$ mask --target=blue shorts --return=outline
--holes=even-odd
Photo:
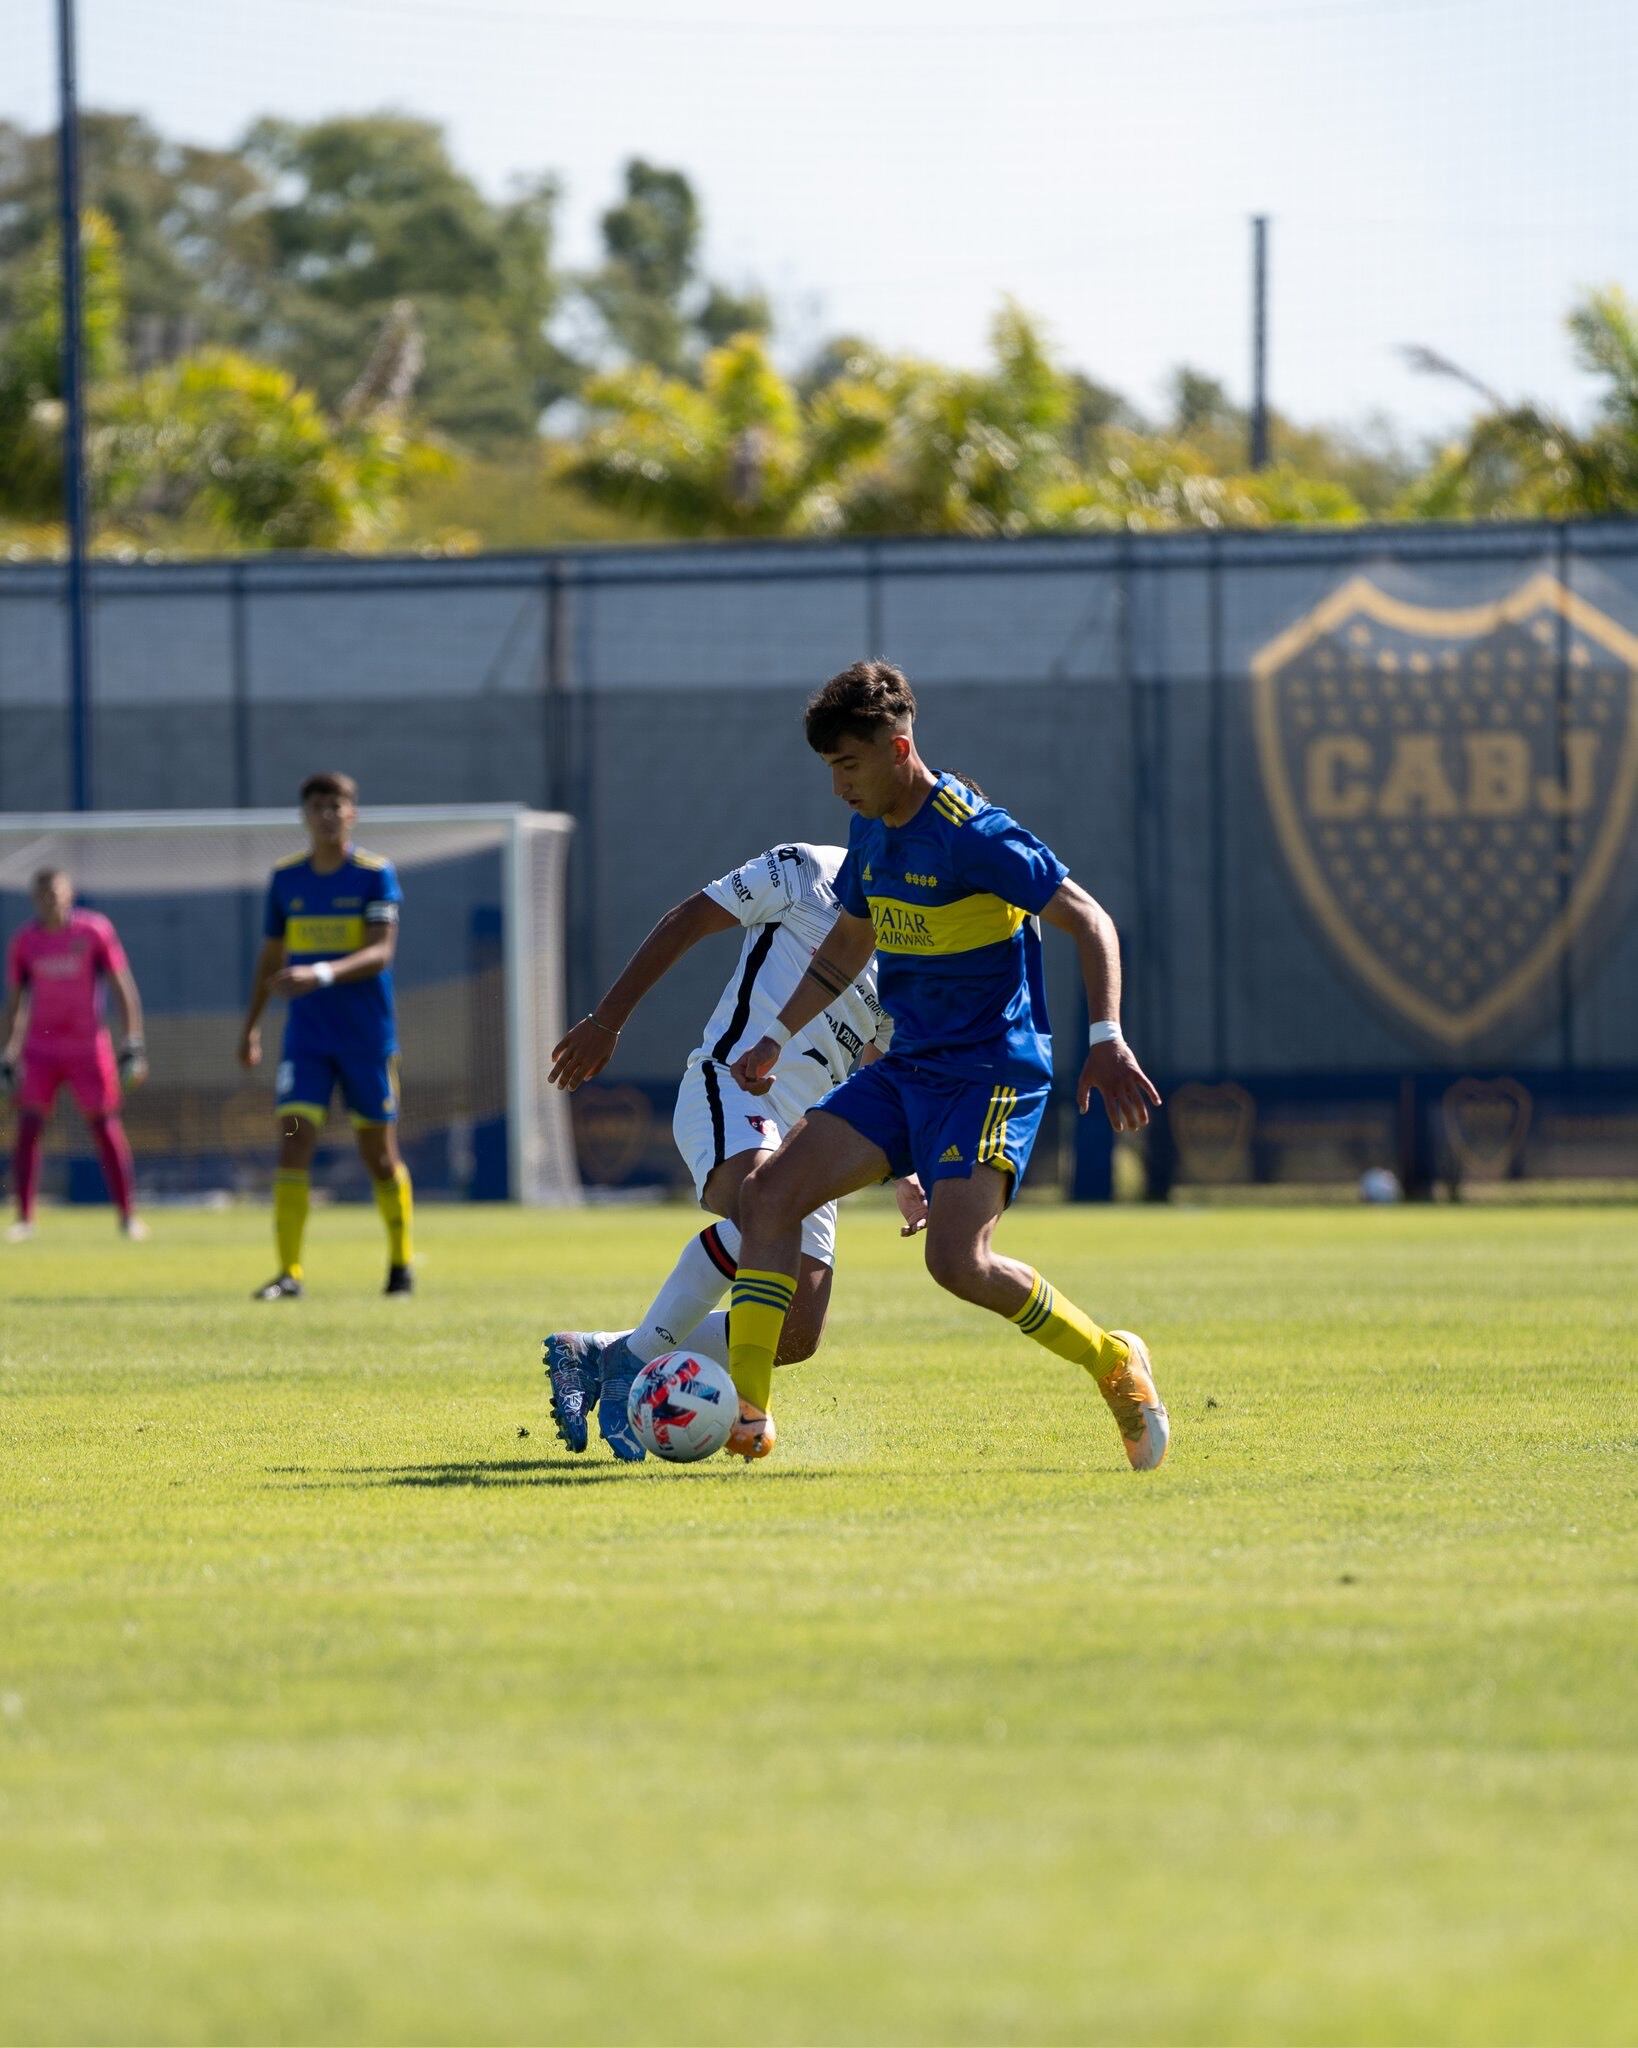
[[[333,1092],[338,1088],[355,1127],[395,1123],[399,1114],[398,1064],[396,1055],[303,1053],[281,1057],[276,1080],[276,1111],[304,1116],[322,1128]]]
[[[895,1179],[914,1172],[927,1192],[941,1179],[970,1177],[975,1165],[987,1163],[1010,1176],[1009,1201],[1022,1180],[1050,1093],[1050,1083],[1033,1075],[1014,1085],[948,1075],[890,1056],[856,1071],[816,1107],[839,1117],[885,1153]]]

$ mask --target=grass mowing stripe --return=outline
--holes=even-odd
[[[781,1447],[765,1467],[628,1468],[559,1450],[546,1416],[538,1344],[547,1326],[623,1327],[698,1220],[681,1208],[542,1216],[423,1207],[421,1292],[383,1301],[374,1210],[330,1209],[314,1219],[304,1302],[258,1305],[266,1218],[162,1214],[150,1246],[120,1245],[103,1214],[49,1213],[36,1242],[0,1254],[0,1929],[0,2038],[41,2040],[1080,2041],[1619,2041],[1638,1995],[1627,1904],[1638,1836],[1634,1811],[1638,1249],[1623,1210],[1145,1213],[1020,1209],[1002,1235],[1100,1320],[1147,1336],[1177,1435],[1162,1473],[1133,1476],[1086,1375],[932,1289],[890,1206],[845,1209],[834,1308],[820,1357],[775,1379]]]

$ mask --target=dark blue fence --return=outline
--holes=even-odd
[[[803,698],[831,672],[868,651],[898,660],[918,687],[928,757],[972,774],[1052,843],[1122,925],[1130,1039],[1171,1089],[1241,1089],[1256,1108],[1245,1173],[1295,1173],[1365,1157],[1364,1139],[1292,1148],[1269,1134],[1275,1094],[1308,1086],[1335,1103],[1515,1080],[1541,1105],[1576,1076],[1624,1101],[1638,1062],[1638,928],[1632,819],[1638,784],[1638,524],[1617,523],[958,542],[701,546],[437,562],[301,560],[97,569],[92,776],[99,807],[277,804],[314,765],[343,765],[362,781],[366,803],[514,800],[577,814],[569,953],[573,1001],[589,1004],[661,909],[760,847],[793,837],[840,841],[846,821],[799,733]],[[66,801],[69,755],[60,574],[46,568],[0,570],[0,809],[46,808]],[[600,1108],[587,1097],[588,1158],[676,1076],[732,960],[725,942],[689,958],[631,1025]],[[1157,1183],[1196,1173],[1210,1122],[1232,1125],[1235,1096],[1193,1097],[1194,1149],[1176,1118],[1155,1154]],[[1392,1108],[1353,1122],[1396,1131],[1386,1163],[1421,1175],[1433,1139],[1408,1140]],[[1072,961],[1052,940],[1051,999],[1063,1025],[1080,1015]],[[1521,1171],[1574,1155],[1537,1138],[1520,1149]],[[1059,1074],[1066,1087],[1079,1063],[1075,1033],[1063,1033]]]

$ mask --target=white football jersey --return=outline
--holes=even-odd
[[[833,885],[846,853],[841,847],[789,844],[769,849],[707,886],[704,893],[735,916],[746,929],[737,968],[708,1020],[704,1038],[688,1065],[708,1060],[729,1063],[764,1035],[794,991],[836,919],[840,906]],[[874,957],[859,979],[782,1049],[776,1071],[779,1086],[806,1108],[848,1076],[866,1044],[887,1050],[893,1026],[877,1000]]]

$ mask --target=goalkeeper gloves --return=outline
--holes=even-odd
[[[134,1037],[126,1039],[119,1049],[117,1064],[120,1078],[123,1084],[130,1086],[139,1084],[147,1077],[148,1067],[143,1040]]]

